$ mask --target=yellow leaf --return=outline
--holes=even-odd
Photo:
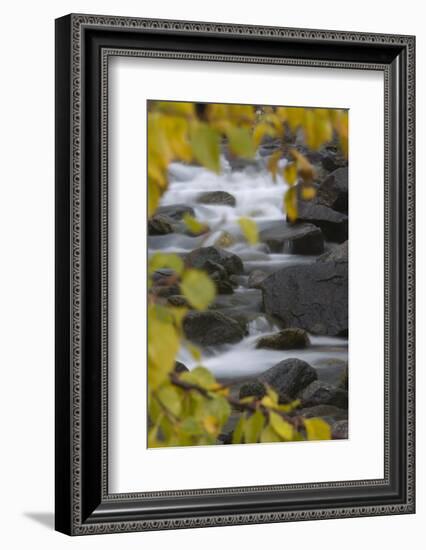
[[[259,234],[257,225],[255,221],[249,218],[245,217],[241,217],[238,221],[239,224],[244,236],[249,243],[249,244],[254,245],[258,243],[259,239]]]
[[[316,192],[317,192],[315,187],[310,185],[302,185],[301,190],[302,199],[305,200],[311,200],[316,196]]]
[[[184,273],[181,284],[181,288],[184,295],[193,307],[199,310],[205,310],[211,304],[215,297],[216,289],[214,284],[207,274],[199,270],[191,269]]]
[[[165,408],[169,411],[176,417],[180,414],[182,406],[181,399],[178,389],[170,384],[168,384],[161,387],[157,390],[157,396],[160,401]]]
[[[274,412],[270,412],[270,424],[274,431],[280,436],[281,440],[286,441],[292,441],[294,437],[294,427],[290,423],[285,420],[278,414]]]
[[[315,418],[307,419],[303,419],[307,435],[307,440],[331,440],[331,428],[327,422],[320,418]]]
[[[306,184],[311,184],[315,177],[315,169],[304,155],[295,149],[294,148],[290,151],[297,164],[298,174],[303,180]]]
[[[270,171],[274,182],[276,181],[276,176],[278,169],[278,165],[279,161],[281,158],[282,154],[281,150],[277,150],[270,156],[267,163],[267,167],[269,171]]]
[[[201,387],[207,389],[209,389],[216,385],[216,381],[214,377],[210,371],[204,367],[199,366],[188,372],[183,372],[181,375],[181,379],[190,383]]]
[[[232,437],[232,443],[234,444],[238,444],[242,442],[243,435],[245,422],[245,415],[241,416],[237,423],[236,427],[234,429]]]
[[[257,149],[265,136],[276,137],[276,132],[273,127],[269,124],[265,122],[261,122],[255,126],[253,133],[253,139],[254,147]]]
[[[220,152],[219,133],[215,130],[209,127],[209,125],[201,122],[193,126],[191,132],[191,142],[193,154],[196,160],[203,166],[217,173],[220,173]]]
[[[244,435],[245,443],[257,443],[259,439],[264,423],[264,417],[262,413],[257,409],[251,416],[247,418],[244,428]]]
[[[279,442],[280,438],[277,433],[273,430],[269,423],[262,431],[260,437],[260,442],[262,443]]]
[[[181,116],[191,118],[195,115],[195,104],[191,102],[164,101],[162,102],[154,102],[153,109],[156,111],[168,114]]]
[[[261,404],[267,408],[271,408],[272,409],[276,408],[277,404],[269,395],[267,395],[263,397],[261,401]]]
[[[162,253],[158,252],[150,257],[148,265],[148,272],[151,276],[155,271],[165,268],[172,269],[178,276],[182,273],[184,268],[184,264],[181,258],[175,254]]]
[[[286,119],[290,128],[294,132],[299,126],[303,125],[305,114],[306,109],[302,107],[286,107]]]
[[[191,354],[193,358],[197,361],[201,361],[202,354],[199,348],[190,342],[186,342],[185,345],[185,346]]]
[[[209,226],[206,224],[201,222],[187,212],[183,216],[183,221],[188,229],[192,234],[197,235],[203,234],[209,231]]]
[[[158,206],[161,195],[161,192],[159,187],[156,183],[152,178],[148,177],[148,217],[151,217],[155,212]]]
[[[161,318],[155,305],[148,305],[148,387],[153,390],[166,380],[169,372],[174,368],[175,362],[175,358],[180,346],[180,342],[179,335],[174,325],[170,320]]]
[[[203,418],[202,422],[204,427],[208,433],[212,435],[216,435],[218,433],[220,426],[215,416],[210,415],[204,418]]]
[[[287,183],[292,186],[293,185],[297,182],[297,165],[294,161],[293,163],[287,163],[283,171],[284,177]]]
[[[285,211],[287,215],[290,222],[293,222],[297,220],[298,215],[297,196],[297,192],[296,187],[290,187],[286,192],[284,198],[284,203]]]
[[[255,119],[255,111],[253,105],[228,104],[228,113],[229,119],[240,126],[251,127]]]
[[[249,158],[253,157],[255,153],[255,149],[250,132],[247,128],[231,127],[227,132],[229,143],[229,148],[231,153],[239,157]]]

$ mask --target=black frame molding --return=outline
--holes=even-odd
[[[56,429],[56,530],[73,535],[364,516],[414,513],[414,273],[415,37],[407,36],[160,20],[73,14],[56,20]],[[107,342],[107,228],[108,173],[107,160],[108,84],[108,59],[115,55],[164,58],[327,67],[383,71],[385,80],[385,389],[385,474],[383,479],[339,482],[146,493],[112,494],[108,493],[107,444],[108,365]]]

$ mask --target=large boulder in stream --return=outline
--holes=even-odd
[[[293,398],[306,387],[317,379],[317,373],[314,368],[304,361],[296,358],[289,358],[272,367],[263,373],[258,377],[258,381],[264,384],[268,384],[278,393],[280,401],[284,402],[289,399]]]
[[[261,349],[287,350],[292,349],[302,349],[307,347],[310,343],[309,337],[305,330],[298,328],[290,328],[288,329],[284,329],[276,333],[262,337],[256,342],[256,348]]]
[[[341,243],[348,239],[348,216],[331,208],[320,202],[317,198],[310,200],[298,200],[298,212],[295,227],[300,223],[304,224],[309,223],[314,225],[320,228],[326,239],[333,242]]]
[[[245,331],[241,324],[235,320],[217,311],[194,312],[196,311],[187,314],[183,322],[183,327],[186,337],[192,342],[201,346],[211,346],[223,344],[236,343],[242,340],[245,335]]]
[[[218,190],[218,191],[205,192],[201,194],[197,198],[197,202],[203,204],[224,205],[228,206],[235,207],[236,203],[236,200],[234,196],[227,192]]]
[[[211,262],[218,264],[224,268],[228,275],[239,274],[243,273],[243,261],[236,255],[221,248],[212,246],[207,247],[197,248],[185,256],[185,262],[187,266],[208,271]]]
[[[299,397],[303,407],[311,407],[319,405],[332,405],[339,408],[347,409],[348,405],[348,392],[340,388],[318,380],[315,380],[299,393]]]
[[[267,244],[271,252],[280,253],[285,252],[294,254],[309,255],[321,254],[324,250],[324,240],[321,230],[313,224],[306,224],[290,225],[283,220],[268,228],[260,232],[260,239]]]
[[[157,214],[153,216],[148,220],[148,235],[153,236],[166,235],[173,232],[173,229],[170,218],[163,215]]]
[[[348,168],[344,167],[336,170],[327,176],[323,182],[319,186],[317,193],[317,198],[318,202],[333,209],[346,214],[348,213]]]
[[[174,204],[162,206],[157,208],[156,215],[161,215],[161,216],[170,218],[172,220],[177,221],[182,220],[184,215],[188,214],[195,217],[195,213],[192,207],[184,204]]]
[[[321,335],[342,336],[347,334],[348,328],[348,255],[347,242],[336,249],[321,256],[317,261],[310,264],[295,265],[286,267],[268,276],[262,283],[264,309],[267,314],[278,317],[283,323],[285,327],[297,327],[302,328],[313,334]]]

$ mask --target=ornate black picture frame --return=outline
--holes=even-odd
[[[407,36],[160,20],[73,14],[56,20],[56,529],[70,535],[77,535],[180,528],[414,513],[414,184],[415,158],[415,38]],[[108,111],[107,82],[108,58],[115,55],[160,58],[346,68],[383,71],[385,86],[385,193],[384,197],[385,215],[385,382],[384,479],[288,485],[238,487],[145,493],[113,494],[108,493],[107,445],[108,365],[107,344],[107,227],[107,133]]]

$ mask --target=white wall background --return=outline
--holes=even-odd
[[[426,230],[425,215],[425,151],[426,41],[422,3],[415,0],[395,1],[354,0],[347,2],[331,0],[305,0],[303,4],[278,2],[274,0],[234,2],[223,0],[204,2],[197,0],[161,0],[143,3],[129,0],[87,0],[83,3],[64,0],[46,2],[9,2],[2,7],[0,135],[1,144],[0,247],[1,254],[0,315],[0,355],[2,376],[0,380],[0,544],[7,549],[29,548],[58,549],[72,546],[76,548],[117,548],[164,547],[213,549],[235,545],[256,548],[265,544],[290,547],[324,549],[358,549],[362,540],[391,550],[410,545],[417,548],[416,539],[424,538],[421,529],[426,519],[424,462],[426,405],[423,396],[426,378],[424,372],[425,346],[425,249],[422,239]],[[53,531],[53,433],[54,255],[53,170],[54,146],[54,18],[70,12],[79,12],[196,20],[412,34],[417,34],[418,160],[417,180],[418,236],[418,376],[418,515],[193,530],[70,539]]]

